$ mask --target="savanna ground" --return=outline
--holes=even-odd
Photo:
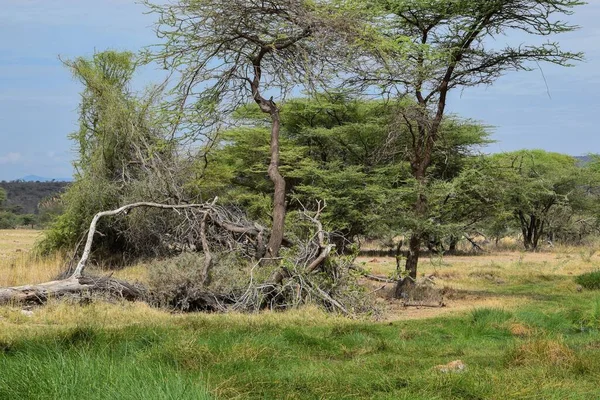
[[[589,248],[559,248],[540,253],[502,252],[477,256],[434,258],[423,262],[421,271],[449,294],[444,308],[404,308],[384,297],[391,289],[369,284],[384,312],[377,319],[352,320],[308,308],[292,312],[251,315],[170,314],[139,303],[58,301],[25,312],[18,306],[0,306],[0,399],[180,399],[261,398],[265,399],[358,398],[391,399],[600,399],[600,292],[579,290],[572,277],[598,268],[600,258]],[[61,271],[61,257],[45,260],[35,259],[29,251],[40,232],[25,230],[0,231],[0,286],[39,282],[53,278]],[[391,273],[396,263],[391,258],[360,258],[375,274]],[[468,366],[461,373],[443,373],[432,367],[459,359]],[[128,279],[145,279],[143,265],[118,271],[115,275]]]

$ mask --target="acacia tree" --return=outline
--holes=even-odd
[[[300,0],[180,0],[174,4],[156,5],[146,2],[151,11],[158,14],[157,35],[165,41],[149,56],[149,60],[159,61],[165,68],[178,73],[178,81],[174,89],[174,100],[171,104],[173,126],[188,136],[201,133],[203,128],[228,121],[227,117],[250,98],[271,121],[269,177],[274,186],[271,233],[267,247],[267,258],[278,257],[284,233],[286,181],[280,172],[280,108],[271,95],[284,95],[295,86],[310,83],[325,42],[337,37],[330,32],[343,29],[344,22],[318,4]]]
[[[597,182],[586,181],[584,169],[576,165],[576,159],[567,155],[536,150],[497,154],[488,157],[488,166],[485,168],[490,181],[503,188],[495,191],[500,194],[501,207],[511,213],[516,226],[521,230],[523,243],[526,250],[534,251],[538,248],[539,240],[552,231],[557,231],[575,215],[585,214],[590,210],[586,198],[594,198],[587,193],[589,187]]]
[[[368,88],[382,88],[387,92],[396,91],[406,99],[399,108],[398,125],[404,127],[410,138],[406,156],[411,165],[412,174],[419,183],[414,209],[416,216],[426,221],[428,202],[425,188],[428,181],[428,173],[435,147],[440,139],[440,127],[445,114],[449,94],[452,90],[492,84],[500,77],[510,71],[530,70],[541,61],[568,67],[570,62],[583,59],[581,54],[562,50],[556,41],[539,45],[499,46],[498,41],[502,36],[512,32],[519,32],[534,36],[547,36],[573,31],[577,27],[561,20],[560,16],[572,14],[575,7],[585,3],[574,0],[376,0],[370,9],[372,26],[385,38],[368,46],[359,63],[355,63],[356,78],[352,81]],[[410,278],[415,280],[422,239],[427,232],[416,226],[410,238],[406,269]],[[410,279],[406,279],[399,283],[396,291],[399,296]]]

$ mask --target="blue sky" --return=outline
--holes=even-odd
[[[1,0],[0,27],[0,166],[0,180],[10,180],[33,174],[48,177],[68,177],[72,174],[71,161],[75,155],[67,135],[77,129],[77,109],[80,88],[60,62],[58,56],[65,58],[91,55],[106,48],[135,51],[157,41],[152,30],[153,17],[144,13],[144,7],[131,0]],[[570,21],[583,27],[580,31],[560,36],[564,48],[586,52],[586,62],[572,69],[541,65],[550,90],[550,99],[541,71],[512,73],[500,79],[494,86],[455,92],[450,99],[450,110],[462,116],[478,120],[495,127],[493,138],[498,141],[487,148],[489,152],[506,151],[524,148],[539,148],[576,155],[600,152],[600,139],[596,118],[600,110],[600,17],[600,0],[590,0],[591,4],[581,7]],[[137,77],[137,87],[160,79],[157,72],[146,70]],[[524,37],[514,35],[500,40],[518,44],[525,41]]]

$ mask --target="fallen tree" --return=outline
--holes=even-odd
[[[145,291],[141,287],[109,277],[102,277],[84,276],[84,271],[90,256],[97,224],[101,217],[113,216],[125,213],[132,209],[140,207],[149,207],[174,210],[197,208],[202,209],[206,216],[211,205],[203,204],[170,205],[147,202],[139,202],[126,205],[114,210],[99,212],[93,218],[90,225],[84,249],[80,259],[75,269],[67,278],[38,284],[4,288],[0,288],[0,304],[20,302],[31,303],[44,303],[48,298],[85,293],[98,292],[121,296],[128,300],[135,300],[144,298]]]
[[[347,314],[357,306],[347,306],[342,299],[353,300],[359,296],[356,290],[347,290],[352,286],[351,261],[344,265],[327,263],[335,246],[329,243],[329,236],[318,219],[326,204],[318,202],[316,213],[311,213],[306,210],[299,214],[300,218],[310,223],[317,231],[306,241],[296,241],[294,255],[286,260],[276,259],[272,265],[273,271],[268,279],[260,281],[254,278],[255,268],[264,268],[264,244],[268,229],[242,218],[231,218],[231,213],[216,204],[216,198],[210,203],[173,205],[145,202],[129,204],[113,210],[99,212],[92,219],[81,256],[75,268],[66,273],[67,278],[33,285],[0,288],[0,304],[13,303],[27,303],[42,304],[50,298],[77,295],[102,294],[132,300],[146,301],[151,304],[160,305],[152,292],[142,285],[125,282],[108,276],[104,277],[94,277],[85,273],[91,254],[98,221],[102,218],[126,214],[137,208],[151,208],[169,210],[184,216],[187,225],[181,228],[180,237],[197,237],[203,254],[203,264],[196,267],[201,272],[193,289],[177,287],[172,301],[165,306],[193,311],[224,311],[233,310],[251,312],[263,309],[284,309],[315,301],[328,309]],[[247,285],[243,287],[232,287],[225,291],[215,292],[209,287],[211,270],[215,262],[214,248],[222,253],[237,252],[247,260],[254,259]],[[355,304],[365,305],[361,300]],[[185,303],[185,308],[176,306]]]

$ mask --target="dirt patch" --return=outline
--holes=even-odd
[[[439,296],[443,298],[444,307],[436,306],[435,302],[423,302],[423,305],[413,305],[406,307],[404,299],[394,299],[393,296],[395,284],[391,283],[385,284],[368,281],[363,281],[363,283],[375,298],[375,302],[382,311],[380,318],[384,321],[389,322],[395,321],[433,318],[452,314],[468,312],[478,308],[488,307],[493,308],[510,308],[515,307],[522,302],[521,298],[517,296],[513,297],[475,294],[444,287],[437,289]]]

